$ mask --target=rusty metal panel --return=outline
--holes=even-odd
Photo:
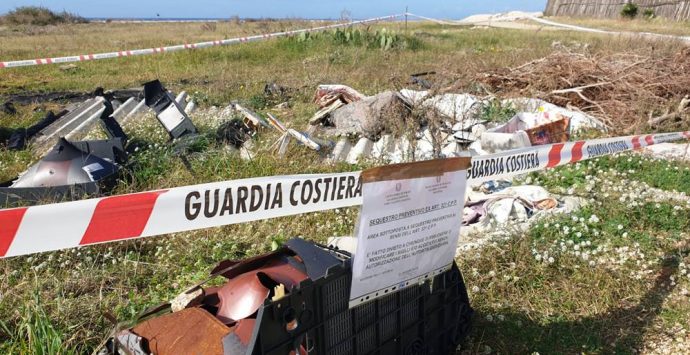
[[[148,340],[148,347],[150,352],[157,355],[175,355],[180,354],[213,355],[223,354],[222,339],[232,331],[226,326],[205,310],[198,308],[188,308],[181,311],[150,319],[136,326],[132,329],[134,333]]]

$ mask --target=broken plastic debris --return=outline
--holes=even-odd
[[[243,106],[239,104],[234,104],[235,109],[241,113],[245,118],[249,122],[245,122],[249,125],[253,125],[252,129],[256,129],[260,127],[269,127],[269,125],[264,119],[254,112]]]
[[[155,80],[144,84],[144,88],[145,104],[149,107],[154,110],[159,121],[173,139],[181,137],[188,134],[194,134],[198,131],[183,109],[167,90],[163,86],[159,80]]]

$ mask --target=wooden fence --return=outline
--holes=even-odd
[[[640,16],[645,9],[652,9],[657,16],[680,21],[690,20],[690,0],[602,0],[548,0],[545,12],[545,16],[561,16],[609,18],[615,18],[620,17],[621,10],[626,3],[632,2],[638,5],[640,9]]]

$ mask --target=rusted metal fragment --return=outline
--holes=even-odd
[[[270,291],[261,281],[255,272],[251,272],[239,276],[230,280],[217,292],[220,299],[220,306],[216,316],[222,321],[229,323],[246,318],[254,313],[261,305],[268,296]]]
[[[253,314],[269,296],[271,290],[279,284],[283,284],[289,289],[297,285],[302,281],[307,280],[307,274],[285,260],[281,259],[275,259],[258,268],[235,277],[229,280],[218,292],[218,296],[220,300],[218,313],[215,315],[221,320],[228,323],[246,318]]]
[[[223,354],[222,339],[232,331],[208,312],[198,308],[188,308],[179,312],[168,314],[148,320],[136,326],[132,329],[134,333],[148,340],[148,346],[151,353],[158,355],[175,355],[180,354],[213,355]]]

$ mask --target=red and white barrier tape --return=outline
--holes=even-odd
[[[187,186],[161,190],[45,205],[0,210],[0,258],[171,233],[268,219],[273,218],[361,205],[362,201],[359,172],[344,173],[264,177]],[[468,180],[477,182],[531,172],[670,141],[690,138],[690,131],[681,132],[610,138],[543,145],[472,158],[472,166],[468,173]]]
[[[271,38],[289,36],[307,32],[321,31],[336,28],[381,21],[390,20],[404,16],[404,14],[393,15],[349,22],[296,30],[264,34],[242,37],[187,44],[183,44],[144,49],[124,50],[113,52],[93,54],[86,54],[73,56],[11,61],[0,61],[0,69],[6,68],[75,62],[104,59],[153,54],[192,49],[197,49],[225,45],[229,45],[270,39]]]

